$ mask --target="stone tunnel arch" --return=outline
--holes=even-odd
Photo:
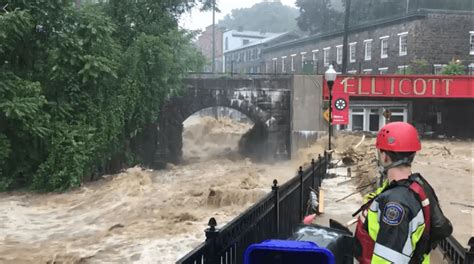
[[[168,99],[163,105],[157,122],[148,127],[141,144],[143,145],[141,153],[144,163],[152,167],[162,167],[168,163],[180,163],[182,156],[183,139],[182,141],[183,122],[193,114],[203,109],[211,107],[227,107],[238,111],[244,114],[253,121],[255,125],[265,126],[267,134],[265,148],[274,158],[288,158],[290,154],[290,123],[291,77],[284,76],[280,78],[262,76],[257,78],[227,77],[214,77],[192,76],[185,81],[186,85],[181,93]]]

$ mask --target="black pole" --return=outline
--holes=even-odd
[[[345,8],[345,15],[344,26],[343,45],[343,49],[342,68],[342,74],[346,74],[347,73],[348,51],[348,42],[349,26],[350,14],[351,0],[346,0],[345,3],[346,3]]]
[[[279,210],[280,212],[279,203],[279,190],[278,181],[275,179],[273,182],[272,190],[274,195],[275,211],[275,227],[276,237],[279,238],[280,228],[280,221],[279,214],[280,216]]]
[[[311,162],[312,170],[312,187],[314,190],[315,186],[315,176],[316,178],[315,173],[315,161],[313,158]]]
[[[304,177],[303,170],[302,166],[299,167],[300,185],[300,212],[299,217],[300,215],[300,219],[302,222],[304,215],[303,217],[304,207],[304,201],[303,190],[304,192],[303,179]]]
[[[215,264],[220,263],[218,257],[218,252],[216,240],[219,234],[219,230],[217,228],[216,230],[217,223],[214,217],[210,218],[208,225],[210,227],[206,229],[205,232],[206,237],[206,241],[210,241],[210,247],[209,247],[205,257],[207,261],[206,263]]]
[[[324,169],[323,164],[322,158],[321,154],[318,154],[319,169],[318,182],[318,187],[321,187],[322,181],[322,177],[324,172],[323,169]],[[319,193],[319,188],[318,191]]]
[[[213,15],[213,24],[212,39],[213,37],[212,46],[212,73],[215,73],[215,62],[216,50],[215,46],[216,42],[215,33],[215,4],[216,4],[215,0],[213,0],[213,5],[212,9]]]
[[[331,146],[332,128],[332,90],[334,83],[334,81],[327,81],[328,86],[329,90],[329,137],[328,150],[331,150]]]

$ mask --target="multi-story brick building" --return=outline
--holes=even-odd
[[[213,71],[212,70],[213,46],[213,26],[211,25],[206,27],[205,31],[199,36],[196,42],[196,45],[203,55],[207,59],[208,63],[205,67],[204,71],[209,72]],[[215,51],[215,68],[216,72],[220,72],[222,69],[223,40],[223,34],[225,29],[220,27],[216,26],[215,33],[215,40],[216,44]]]
[[[466,72],[472,73],[474,69],[474,11],[455,11],[422,9],[404,16],[382,20],[350,28],[348,39],[348,73],[357,74],[375,74],[404,73],[437,74],[441,72],[442,68],[452,60],[457,60],[466,66]],[[305,64],[313,64],[314,72],[321,74],[325,71],[327,65],[332,64],[340,72],[342,63],[342,56],[343,30],[331,33],[321,34],[270,46],[262,50],[262,60],[268,73],[300,73]]]

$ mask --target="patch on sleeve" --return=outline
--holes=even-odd
[[[399,204],[394,202],[390,202],[385,205],[384,212],[382,219],[386,224],[394,226],[398,225],[402,222],[405,212],[404,207]]]

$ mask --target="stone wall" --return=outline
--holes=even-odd
[[[447,64],[453,59],[459,59],[466,65],[474,61],[474,56],[469,54],[469,31],[474,31],[474,12],[421,10],[423,11],[402,17],[390,19],[367,25],[352,28],[348,39],[348,43],[356,42],[356,62],[348,62],[348,71],[355,71],[362,74],[364,69],[372,69],[372,74],[379,74],[379,68],[388,67],[388,73],[396,73],[399,66],[412,64],[413,60],[425,59],[429,65],[421,73],[433,74],[433,64]],[[302,59],[301,52],[306,52],[305,57],[306,61],[312,60],[312,50],[319,50],[316,54],[316,63],[317,73],[323,74],[326,69],[323,64],[323,48],[330,47],[329,61],[335,65],[338,72],[342,66],[336,63],[336,45],[342,45],[343,37],[343,31],[333,33],[310,37],[269,47],[263,50],[263,61],[271,64],[273,58],[277,58],[277,72],[281,72],[282,57],[287,56],[285,63],[286,73],[291,73],[291,54],[295,54],[295,73],[302,73]],[[408,32],[407,39],[408,54],[403,56],[399,56],[399,33]],[[372,39],[372,58],[369,62],[365,60],[365,47],[363,42],[368,39]],[[388,58],[381,58],[381,42],[380,37],[388,36]]]

